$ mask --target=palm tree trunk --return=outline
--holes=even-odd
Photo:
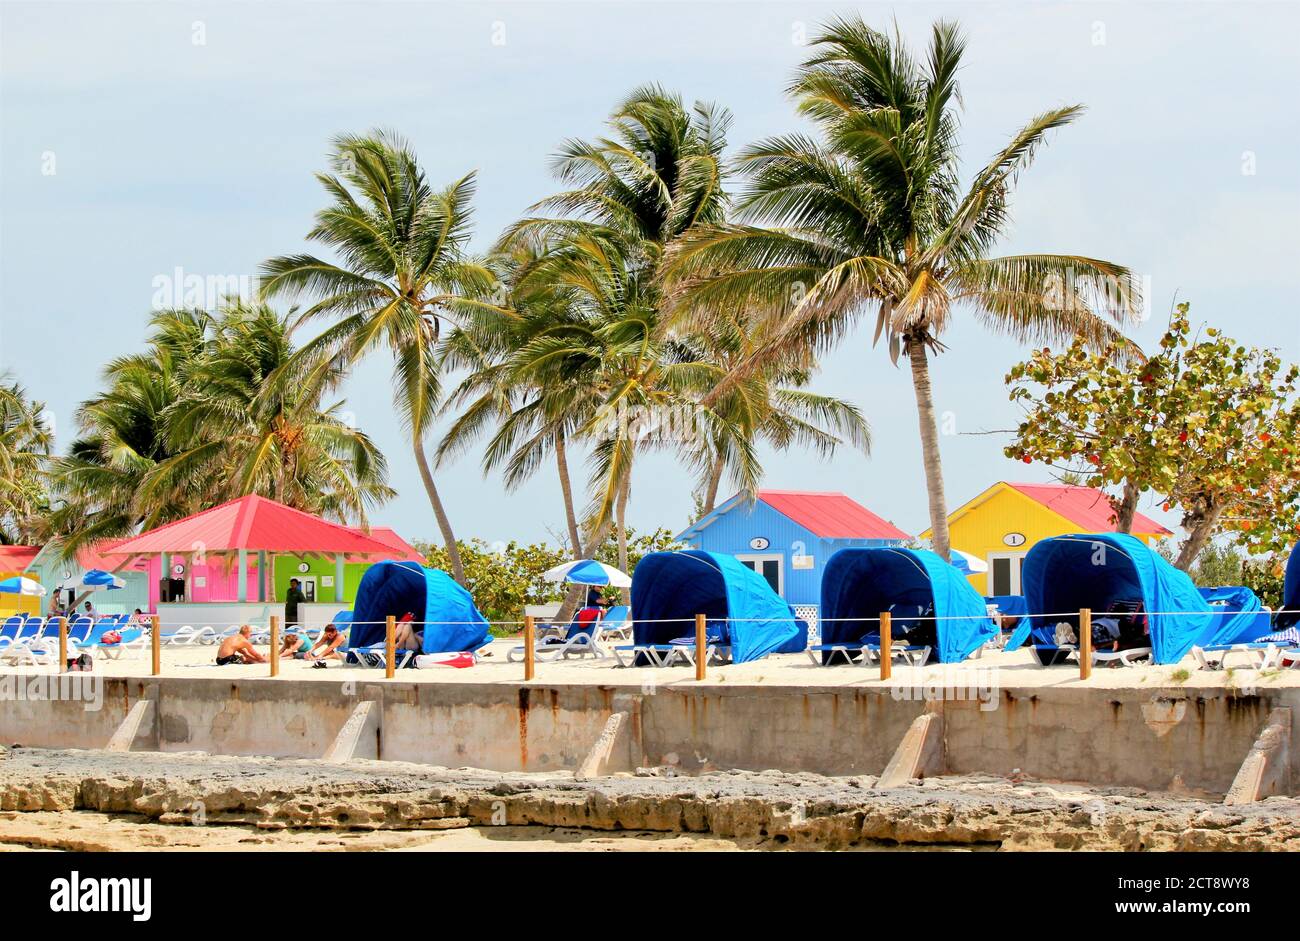
[[[701,516],[706,515],[712,511],[716,504],[718,491],[724,468],[723,456],[717,455],[710,470]]]
[[[462,586],[466,585],[464,570],[455,536],[439,495],[425,454],[422,441],[418,439],[414,441],[413,448],[420,474],[440,531],[450,562],[454,579]]]
[[[560,608],[555,617],[555,623],[566,624],[572,618],[580,600],[585,596],[585,586],[575,585],[570,585],[563,600]],[[591,536],[589,541],[582,551],[581,558],[594,558],[598,550],[608,536],[612,523],[612,519],[607,519]]]
[[[919,338],[909,338],[908,344],[918,416],[928,499],[933,551],[945,559],[949,558],[949,534],[937,426],[935,417],[927,356],[924,343]]]
[[[627,535],[625,520],[626,507],[630,493],[630,471],[621,483],[615,506],[618,548],[618,566],[621,571],[628,572],[628,558]],[[622,588],[621,593],[623,605],[631,605],[630,588]]]
[[[581,554],[583,548],[581,542],[574,505],[571,481],[567,461],[566,445],[564,432],[560,430],[555,434],[555,451],[557,467],[563,499],[570,542],[575,559],[584,558]]]

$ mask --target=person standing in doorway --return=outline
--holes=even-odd
[[[285,626],[295,626],[299,624],[299,604],[306,600],[298,578],[291,578],[290,585],[285,597]]]

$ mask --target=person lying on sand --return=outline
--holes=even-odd
[[[249,639],[251,628],[247,625],[243,625],[237,634],[224,639],[218,649],[216,657],[216,664],[220,666],[235,663],[249,664],[254,663],[266,663],[266,658],[254,648]]]
[[[313,646],[303,655],[303,659],[313,662],[313,666],[319,668],[325,668],[325,659],[343,660],[338,648],[343,644],[344,636],[332,622],[324,628],[321,636]]]

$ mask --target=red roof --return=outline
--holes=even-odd
[[[40,547],[9,545],[2,545],[0,549],[0,573],[21,572],[25,570],[40,552]]]
[[[910,536],[844,494],[838,493],[766,490],[758,490],[755,497],[816,535],[825,538],[880,539],[908,540]]]
[[[149,554],[171,552],[251,550],[291,553],[338,553],[390,557],[393,546],[348,527],[332,523],[266,498],[249,495],[121,541],[103,550],[108,555]]]
[[[1116,532],[1114,511],[1106,494],[1100,490],[1085,486],[1058,484],[1035,484],[1007,483],[1010,487],[1077,525],[1085,532]],[[1170,530],[1141,513],[1135,513],[1131,529],[1133,533],[1148,535],[1173,535]]]
[[[369,537],[383,543],[389,547],[391,551],[385,555],[385,559],[400,561],[414,561],[422,565],[426,564],[425,560],[416,549],[407,542],[391,528],[383,527],[374,527],[368,532]],[[363,530],[356,530],[365,534]]]

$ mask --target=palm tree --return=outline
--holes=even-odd
[[[0,382],[0,543],[21,544],[43,540],[49,508],[47,465],[53,438],[44,416],[45,404],[30,400],[25,389],[15,380]]]
[[[308,237],[336,251],[339,263],[304,254],[275,257],[262,265],[264,296],[314,297],[301,319],[332,318],[334,322],[285,367],[287,374],[310,384],[312,372],[350,365],[380,347],[387,347],[394,359],[394,401],[405,428],[456,579],[464,584],[464,571],[455,536],[431,472],[424,446],[442,395],[438,348],[443,325],[478,309],[497,309],[489,300],[496,283],[490,268],[466,255],[475,178],[471,173],[438,192],[431,188],[410,147],[393,133],[375,132],[368,136],[344,135],[335,140],[331,160],[335,173],[317,175],[334,202],[319,213]]]
[[[486,312],[464,322],[447,336],[443,353],[444,367],[465,372],[464,379],[444,403],[444,413],[455,416],[435,455],[439,464],[464,451],[478,437],[497,424],[482,458],[485,476],[501,467],[507,491],[519,487],[553,456],[561,489],[568,540],[574,559],[583,558],[586,548],[579,525],[568,458],[569,447],[596,401],[592,374],[576,369],[554,371],[546,384],[536,385],[525,380],[532,346],[584,331],[583,313],[574,292],[530,275],[546,257],[527,245],[517,245],[511,254],[494,259],[501,283],[510,287],[505,312]]]
[[[168,445],[165,413],[194,379],[193,368],[204,347],[211,324],[210,314],[192,310],[167,310],[154,315],[148,353],[116,358],[105,368],[106,390],[80,405],[75,417],[81,432],[64,455],[52,461],[52,484],[58,502],[50,520],[66,559],[104,539],[120,537],[182,517],[202,508],[207,481],[147,503],[141,499],[142,486],[148,472],[174,455]]]
[[[954,24],[935,23],[925,59],[918,62],[897,34],[891,38],[853,17],[829,22],[790,89],[799,109],[821,130],[821,140],[795,134],[773,138],[748,148],[739,160],[750,181],[737,203],[739,224],[699,226],[683,234],[670,250],[665,270],[681,318],[703,320],[746,306],[779,324],[770,343],[734,372],[730,381],[791,350],[820,350],[838,343],[867,313],[876,313],[875,339],[885,338],[892,359],[909,357],[918,412],[934,549],[944,556],[949,552],[946,507],[930,377],[929,358],[944,348],[940,339],[955,313],[965,310],[988,327],[1022,341],[1053,341],[1080,334],[1096,345],[1118,335],[1103,313],[1121,322],[1136,315],[1141,301],[1135,279],[1121,265],[1081,256],[1041,254],[994,257],[989,254],[1008,226],[1008,191],[1050,131],[1070,123],[1082,113],[1081,105],[1051,109],[1030,120],[962,189],[958,171],[958,71],[966,43]],[[713,396],[723,396],[728,383],[721,383]]]
[[[844,441],[867,454],[870,449],[870,427],[859,409],[847,401],[809,391],[806,387],[812,378],[813,358],[807,350],[791,350],[785,358],[771,358],[736,382],[726,381],[768,342],[772,321],[752,315],[747,309],[709,319],[704,331],[691,336],[691,341],[702,348],[701,358],[709,362],[716,373],[710,384],[723,390],[712,406],[733,433],[753,446],[761,440],[779,451],[798,445],[813,450],[820,458],[829,459]],[[762,467],[741,461],[723,438],[700,438],[696,461],[702,477],[698,507],[701,518],[713,510],[724,473],[730,466],[733,482],[741,489],[752,493],[761,477]]]
[[[345,522],[365,522],[365,509],[392,495],[385,483],[385,460],[365,435],[340,419],[341,403],[321,408],[321,396],[342,378],[338,371],[316,370],[318,385],[280,385],[273,378],[295,354],[289,340],[288,319],[268,309],[233,303],[214,316],[197,310],[167,310],[154,314],[148,352],[116,359],[106,368],[107,389],[78,408],[77,421],[82,432],[65,455],[52,461],[52,480],[58,503],[50,522],[66,559],[85,546],[166,523],[247,493],[256,493]]]
[[[541,358],[521,371],[544,383],[565,383],[582,374],[592,377],[594,407],[576,433],[595,438],[588,544],[599,545],[610,522],[617,528],[621,564],[626,562],[626,529],[623,520],[631,491],[632,455],[650,442],[630,421],[669,406],[693,411],[688,385],[699,382],[708,370],[676,342],[660,315],[663,300],[658,269],[667,247],[695,225],[723,222],[727,206],[723,152],[730,113],[713,105],[699,103],[688,113],[679,97],[653,85],[638,88],[616,107],[609,121],[612,135],[592,141],[569,141],[554,162],[558,177],[572,187],[532,207],[558,216],[530,216],[515,224],[501,239],[501,249],[513,252],[526,245],[544,258],[528,276],[570,293],[570,300],[586,311],[587,339],[549,337],[529,348]],[[700,416],[707,423],[717,416]]]
[[[184,491],[205,480],[212,502],[257,492],[294,507],[346,523],[366,524],[368,509],[392,497],[393,491],[386,484],[386,460],[367,435],[342,418],[342,401],[322,407],[322,396],[343,381],[342,367],[312,370],[314,386],[288,381],[282,368],[294,354],[289,323],[293,315],[281,316],[265,305],[251,306],[237,300],[226,305],[212,323],[211,336],[195,364],[194,373],[202,379],[185,385],[179,399],[165,410],[165,432],[174,455],[152,467],[141,482],[141,499],[149,500]]]

